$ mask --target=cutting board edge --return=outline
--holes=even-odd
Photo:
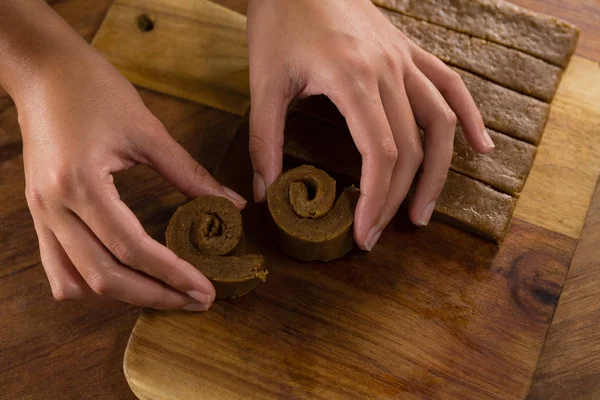
[[[141,400],[163,400],[163,397],[153,397],[140,386],[136,383],[137,379],[134,373],[130,367],[130,363],[132,355],[132,347],[138,339],[137,335],[141,325],[145,323],[144,319],[148,317],[148,312],[154,312],[154,310],[143,310],[137,319],[129,338],[125,349],[123,361],[123,373],[130,388],[137,398]],[[566,240],[574,242],[572,251],[569,256],[569,262],[563,278],[559,296],[556,303],[557,305],[560,300],[560,296],[563,292],[565,283],[571,267],[573,256],[576,250],[579,240],[561,232],[556,232],[544,227],[539,226],[533,223],[518,217],[514,217],[511,222],[507,236],[511,234],[511,229],[514,223],[529,225],[533,226],[546,236],[564,237]],[[539,365],[539,361],[544,350],[546,342],[552,323],[551,321],[545,329],[544,337],[537,352],[537,360],[536,367],[532,370],[529,384],[525,392],[526,396],[530,390]],[[556,313],[556,305],[552,315],[552,320]],[[598,183],[600,186],[600,179]]]

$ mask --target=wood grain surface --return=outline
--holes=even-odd
[[[140,0],[117,0],[93,43],[113,61],[134,83],[155,88],[187,99],[214,104],[214,98],[208,95],[203,85],[195,86],[189,84],[190,80],[199,79],[198,70],[211,77],[211,87],[224,94],[223,101],[231,101],[236,110],[249,101],[249,88],[243,86],[240,75],[247,75],[243,59],[247,55],[241,30],[237,29],[232,36],[228,25],[216,24],[201,35],[194,34],[181,41],[174,40],[181,35],[182,26],[195,32],[199,29],[196,22],[211,18],[220,21],[238,20],[222,9],[199,6],[203,2],[194,0],[176,0],[177,7],[167,15],[164,11],[172,0],[153,0],[147,3]],[[596,63],[576,55],[571,61],[560,83],[534,166],[514,213],[523,220],[578,239],[600,172],[600,135],[596,135],[600,122],[600,66]],[[135,16],[145,14],[166,15],[161,20],[161,28],[152,36],[135,32]],[[213,44],[218,41],[221,49],[231,49],[235,62],[224,66]],[[237,97],[230,97],[231,76],[241,83],[236,88]],[[147,55],[162,53],[170,45],[169,57],[158,60]],[[197,68],[201,59],[203,68]],[[207,72],[219,70],[219,74]]]
[[[145,311],[136,325],[126,351],[124,366],[127,380],[140,399],[348,399],[438,398],[459,399],[523,399],[526,395],[577,240],[516,220],[501,249],[469,234],[435,223],[419,231],[400,215],[385,231],[373,252],[354,251],[349,257],[327,263],[295,261],[274,247],[264,224],[266,218],[264,206],[251,204],[243,212],[246,234],[252,248],[267,258],[269,281],[241,299],[216,302],[205,315]],[[218,179],[244,196],[251,195],[252,171],[247,149],[247,124],[236,138],[215,174]]]
[[[18,126],[12,102],[0,87],[0,236],[3,246],[0,252],[0,319],[11,322],[0,325],[0,400],[49,398],[70,400],[89,399],[135,399],[122,375],[122,357],[126,342],[138,312],[136,308],[124,307],[108,310],[89,309],[75,304],[54,302],[39,260],[37,241],[23,195],[24,183]],[[588,280],[597,279],[599,272],[594,260],[600,260],[600,246],[596,246],[598,225],[583,229],[581,241],[590,236],[590,245],[578,248],[576,259],[590,260],[586,279],[580,279],[572,287],[574,294],[585,287],[586,296],[573,297],[569,320],[556,329],[552,329],[548,340],[555,350],[542,357],[539,368],[546,373],[537,375],[532,391],[536,399],[595,399],[600,388],[598,364],[600,357],[591,351],[598,322],[591,306],[578,307],[577,302],[587,299],[591,305],[600,303],[600,285],[587,285]],[[220,145],[219,131],[237,124],[237,119],[195,104],[140,90],[144,99],[176,138],[198,150],[205,144]],[[596,22],[600,7],[596,0],[577,0],[566,2],[555,0],[512,0],[516,3],[560,16],[578,25],[583,30],[577,54],[600,62],[600,30]],[[159,236],[166,223],[148,202],[136,198],[142,196],[152,196],[153,190],[165,183],[146,169],[138,169],[119,176],[121,193],[143,219],[144,225]],[[93,37],[110,4],[111,0],[54,0],[48,2],[88,41]],[[241,12],[245,10],[246,0],[219,0],[218,2]],[[600,197],[596,194],[588,221],[599,215]],[[571,364],[573,353],[581,357],[573,369]],[[569,340],[576,333],[578,341]],[[560,379],[555,379],[553,373],[560,374]],[[551,342],[554,334],[559,340]]]
[[[544,349],[529,397],[530,400],[600,399],[600,310],[598,306],[600,299],[600,184],[596,187],[595,200],[591,207],[569,271],[568,278],[563,290]]]
[[[581,32],[576,54],[596,61],[600,60],[600,31],[598,23],[600,19],[600,6],[597,0],[571,0],[567,1],[559,0],[511,0],[512,3],[525,7],[535,11],[557,16],[578,26]]]
[[[0,395],[1,400],[57,399],[66,400],[96,399],[105,400],[131,400],[135,399],[123,375],[122,362],[127,341],[139,313],[137,307],[125,306],[108,309],[92,309],[73,303],[59,303],[54,301],[45,275],[40,263],[37,240],[30,215],[25,202],[22,148],[16,110],[10,98],[0,87],[0,244],[0,321]],[[210,169],[214,168],[222,156],[239,122],[239,118],[197,104],[141,89],[142,98],[149,108],[166,126],[170,133]],[[137,168],[117,176],[116,180],[122,196],[154,236],[161,240],[172,208],[155,215],[154,194],[173,196],[180,203],[181,197],[161,178],[146,168]],[[111,0],[54,0],[52,5],[84,38],[91,40],[110,5]],[[245,1],[228,1],[229,5],[236,6],[239,11],[244,11]]]
[[[170,0],[115,0],[92,44],[132,82],[139,86],[190,100],[239,115],[243,114],[249,105],[249,75],[246,21],[243,15],[208,1]]]
[[[575,238],[579,237],[600,173],[600,84],[600,63],[576,56],[571,61],[564,75],[552,105],[550,114],[535,161],[515,210],[515,216],[550,230],[563,233]]]

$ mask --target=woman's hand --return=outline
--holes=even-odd
[[[16,102],[23,136],[27,199],[38,235],[42,261],[55,298],[59,300],[79,300],[90,303],[108,303],[118,300],[136,305],[164,309],[207,310],[215,297],[214,287],[198,270],[150,237],[135,216],[121,200],[113,182],[112,173],[130,168],[140,163],[148,165],[161,174],[187,196],[214,194],[230,198],[241,209],[246,203],[240,196],[216,182],[167,132],[163,126],[147,109],[133,86],[106,61],[74,33],[64,34],[59,41],[46,43],[54,51],[37,51],[22,59],[20,72],[12,70],[11,80],[3,80]],[[56,21],[52,31],[69,30],[62,22]]]
[[[254,190],[256,200],[264,200],[267,187],[281,174],[283,135],[287,107],[293,98],[321,94],[327,95],[345,117],[355,143],[362,156],[361,196],[356,210],[355,239],[361,248],[370,251],[406,196],[420,165],[422,170],[410,208],[410,218],[416,225],[427,225],[445,181],[452,156],[454,129],[458,118],[472,147],[482,153],[490,152],[494,146],[484,127],[479,111],[459,75],[408,39],[368,0],[339,1],[335,0],[249,0],[248,23],[251,83],[250,150],[255,171]],[[418,126],[425,130],[425,144],[423,150],[419,136]]]

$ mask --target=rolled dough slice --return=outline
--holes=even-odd
[[[352,229],[354,218],[354,212],[359,196],[359,191],[354,187],[345,188],[336,201],[336,182],[325,172],[309,165],[304,165],[283,173],[269,188],[267,199],[269,211],[275,226],[276,238],[277,243],[285,253],[295,258],[306,261],[318,260],[327,261],[342,257],[354,247],[354,242]]]
[[[506,88],[460,69],[454,68],[461,76],[479,109],[485,125],[490,128],[518,139],[537,145],[540,141],[549,115],[550,105],[541,101]]]
[[[261,283],[266,281],[267,271],[265,267],[265,258],[261,255],[244,255],[245,251],[241,214],[234,204],[225,198],[214,196],[201,196],[179,207],[172,217],[166,231],[166,244],[168,248],[202,272],[213,284],[218,299],[237,297],[247,294]]]
[[[562,75],[562,69],[538,58],[514,49],[452,30],[395,12],[381,8],[382,12],[387,16],[394,25],[419,46],[447,63],[463,69],[513,90],[539,99],[546,102],[550,102],[555,94]]]
[[[579,35],[579,28],[567,22],[554,17],[531,11],[502,0],[372,0],[375,4],[400,13],[477,37],[495,42],[527,53],[550,63],[565,68],[575,49]]]

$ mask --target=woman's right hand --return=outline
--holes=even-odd
[[[149,236],[135,216],[121,200],[113,182],[112,173],[130,168],[140,163],[148,165],[161,174],[188,197],[210,194],[228,197],[241,209],[246,202],[233,191],[222,186],[179,145],[145,106],[134,87],[101,56],[76,35],[70,35],[51,52],[33,52],[19,76],[22,84],[18,85],[8,82],[7,86],[17,105],[23,138],[27,201],[32,214],[39,240],[42,262],[56,299],[101,303],[120,301],[136,305],[161,309],[208,310],[215,297],[214,287],[198,270]]]

